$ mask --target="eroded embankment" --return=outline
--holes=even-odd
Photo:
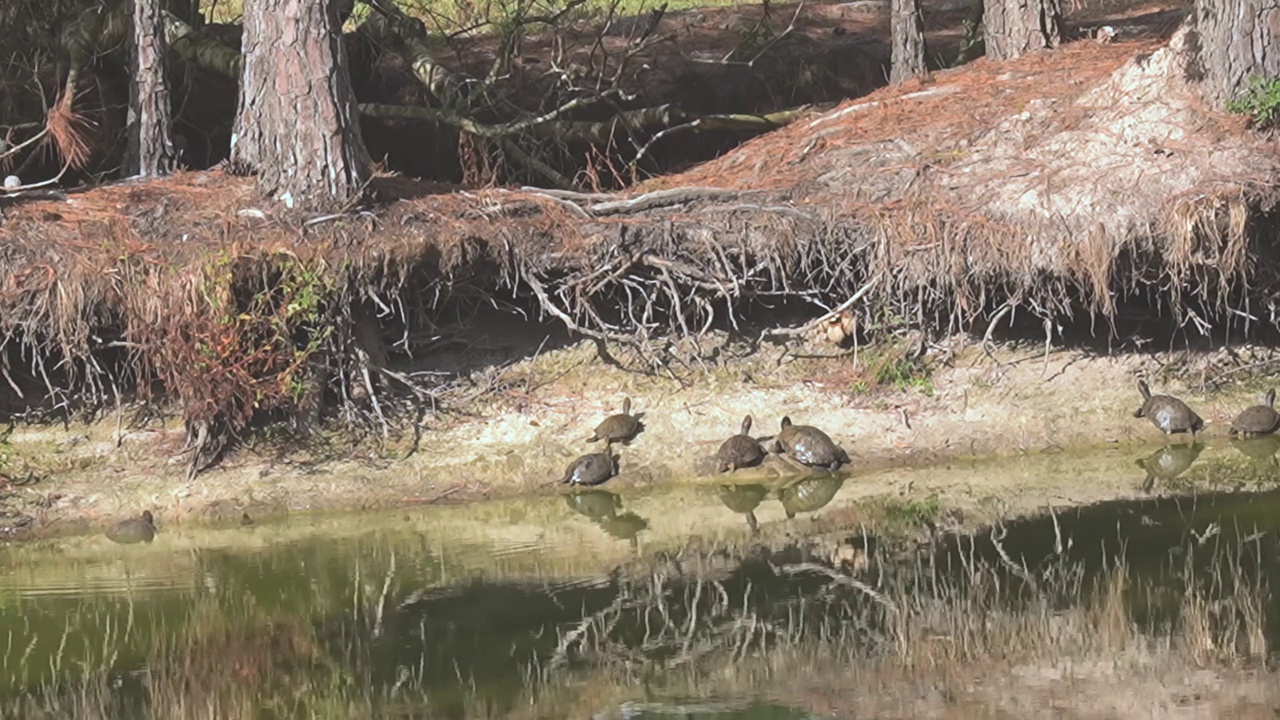
[[[1103,333],[1137,304],[1168,332],[1170,319],[1201,332],[1257,333],[1276,275],[1265,254],[1280,160],[1266,139],[1199,102],[1184,70],[1193,49],[1182,32],[1138,34],[1133,42],[1075,44],[1008,63],[978,62],[935,75],[930,85],[892,87],[756,140],[649,193],[622,196],[507,189],[470,190],[381,177],[374,185],[385,204],[360,213],[303,218],[281,215],[254,194],[251,181],[213,172],[106,187],[67,197],[7,204],[0,232],[0,413],[34,419],[93,418],[90,432],[22,429],[13,442],[60,483],[36,490],[38,515],[61,519],[114,515],[147,504],[177,518],[219,501],[300,508],[531,491],[557,478],[597,421],[630,393],[648,429],[623,455],[624,483],[657,483],[691,476],[748,412],[764,435],[785,415],[825,428],[857,455],[857,466],[1129,441],[1143,424],[1132,421],[1132,375],[1150,360],[1026,353],[1016,362],[924,357],[936,375],[922,383],[908,364],[883,374],[844,360],[782,362],[783,346],[827,329],[882,345],[902,333],[991,332],[1029,314],[1048,342],[1063,346],[1063,323],[1092,320]],[[545,334],[510,344],[507,332],[541,331],[530,319],[494,325],[481,308],[544,318],[598,344],[575,348]],[[336,427],[348,435],[312,434],[303,451],[271,457],[253,447],[287,447],[286,430]],[[1244,396],[1199,397],[1219,420],[1238,408]],[[171,406],[181,414],[181,429],[150,418]],[[887,379],[905,391],[862,393]],[[402,459],[414,430],[423,429],[416,453]],[[592,359],[620,355],[627,372]],[[714,339],[730,331],[737,346]]]

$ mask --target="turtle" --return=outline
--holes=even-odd
[[[585,485],[592,486],[602,484],[617,473],[617,458],[607,451],[607,452],[587,454],[581,456],[573,461],[566,470],[560,482],[572,485]]]
[[[766,487],[758,484],[740,485],[727,484],[720,487],[719,491],[721,502],[732,512],[745,515],[750,528],[754,533],[758,528],[758,522],[754,513],[755,508],[767,497],[768,491]]]
[[[1231,425],[1230,434],[1245,437],[1268,435],[1280,428],[1280,415],[1274,408],[1275,388],[1268,390],[1263,399],[1263,404],[1248,407],[1236,416]]]
[[[156,533],[153,515],[149,510],[144,510],[139,517],[121,521],[116,524],[106,531],[106,537],[116,543],[125,544],[131,544],[141,542],[152,542]]]
[[[748,415],[743,418],[739,434],[732,436],[723,442],[717,452],[717,472],[733,471],[741,468],[754,466],[763,460],[765,453],[759,442],[748,434],[752,424],[752,417]]]
[[[784,417],[781,422],[781,431],[776,435],[774,451],[778,453],[786,452],[799,462],[807,466],[826,468],[834,471],[850,460],[847,453],[833,442],[827,434],[815,427],[803,425],[793,425],[789,417]]]
[[[778,494],[787,517],[792,518],[799,512],[812,512],[820,509],[830,503],[844,483],[843,478],[829,475],[805,478],[780,490]]]
[[[622,502],[621,497],[614,493],[604,490],[593,489],[573,492],[566,496],[566,501],[573,510],[586,517],[595,520],[614,517],[622,508]]]
[[[629,397],[624,397],[622,405],[622,412],[605,418],[595,429],[592,436],[586,439],[587,443],[603,439],[608,445],[615,441],[628,442],[642,429],[638,417],[630,414],[631,402]]]
[[[1165,434],[1189,433],[1193,436],[1204,427],[1204,421],[1183,401],[1168,395],[1152,395],[1146,382],[1139,380],[1138,387],[1143,399],[1143,405],[1134,412],[1134,417],[1139,418],[1145,417]]]

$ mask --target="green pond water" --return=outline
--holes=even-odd
[[[1082,578],[1104,573],[1123,557],[1131,579],[1131,616],[1147,627],[1170,623],[1189,577],[1211,578],[1225,571],[1211,559],[1230,557],[1230,572],[1280,588],[1280,471],[1273,457],[1280,445],[1224,443],[1121,449],[876,472],[876,480],[901,478],[894,493],[856,473],[727,486],[707,480],[640,492],[602,490],[457,506],[331,516],[304,516],[242,528],[163,527],[152,544],[117,546],[101,536],[66,538],[0,547],[0,716],[13,717],[531,717],[780,719],[818,717],[800,702],[761,684],[716,685],[698,670],[742,664],[818,639],[875,646],[885,618],[874,592],[930,593],[940,575],[962,579],[975,562],[987,563],[1004,577],[1002,601],[1014,608],[1033,592],[1049,592],[1062,608],[1086,601],[1081,592],[1049,588],[1045,567],[1070,567]],[[937,505],[916,490],[987,476],[1012,477],[1012,486],[1078,488],[1123,478],[1132,496],[1015,520],[968,535],[943,534],[924,544],[921,528]],[[1264,609],[1271,647],[1280,647],[1280,605],[1270,599]],[[816,566],[855,578],[873,592],[836,588]],[[862,522],[869,507],[886,520],[882,535]]]

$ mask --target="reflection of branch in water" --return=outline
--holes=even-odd
[[[897,613],[898,609],[897,604],[887,597],[856,578],[844,574],[826,566],[810,562],[805,562],[778,566],[771,565],[776,573],[783,573],[791,575],[809,572],[826,576],[838,584],[857,589],[892,612]]]
[[[608,607],[586,616],[573,628],[566,633],[562,634],[549,666],[550,671],[561,667],[567,662],[568,654],[573,644],[584,641],[592,625],[612,612],[618,612],[628,607],[634,607],[636,603],[628,603],[628,596],[625,592],[620,594]]]

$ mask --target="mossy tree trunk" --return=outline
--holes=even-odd
[[[172,138],[170,98],[165,63],[167,48],[161,0],[132,0],[132,32],[130,36],[129,57],[131,79],[127,129],[127,149],[124,162],[126,175],[156,176],[169,174],[176,165],[176,155]]]
[[[245,4],[243,35],[243,71],[231,144],[231,166],[234,171],[256,174],[258,189],[293,209],[331,210],[357,199],[369,175],[369,157],[361,136],[335,1],[327,0],[248,0]]]
[[[919,0],[892,0],[891,9],[891,29],[892,43],[890,81],[895,83],[914,77],[922,76],[927,73],[926,58],[926,49]]]
[[[1062,42],[1062,13],[1060,0],[984,0],[983,20],[985,29],[984,36],[986,54],[989,58],[1000,60],[1015,58],[1027,52],[1056,47]]]
[[[1221,103],[1231,99],[1243,89],[1249,76],[1256,74],[1269,79],[1280,78],[1280,0],[1197,0],[1195,8],[1195,22],[1200,44],[1199,60],[1204,76],[1204,90],[1211,99]]]

